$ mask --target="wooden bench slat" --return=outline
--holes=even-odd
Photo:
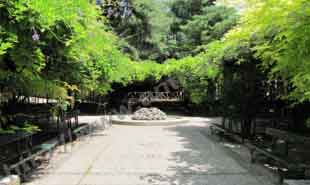
[[[17,163],[14,164],[9,166],[9,169],[13,169],[35,158],[36,157],[41,155],[51,150],[58,145],[58,141],[55,139],[50,141],[49,141],[33,148],[33,150],[39,150],[34,152],[36,153],[34,153],[27,157],[23,159]]]
[[[248,148],[250,149],[251,153],[252,162],[255,162],[255,158],[254,160],[255,153],[259,153],[265,155],[265,156],[274,160],[278,163],[278,171],[280,179],[279,180],[280,184],[282,184],[284,179],[284,178],[299,177],[301,172],[305,171],[305,170],[310,168],[310,167],[300,163],[296,163],[288,158],[288,153],[286,153],[286,157],[281,156],[277,156],[272,150],[267,150],[264,146],[260,146],[259,143],[247,143]],[[288,152],[288,143],[293,143],[298,141],[301,142],[305,142],[310,141],[310,138],[309,138],[291,133],[290,132],[272,128],[266,128],[265,133],[267,135],[272,137],[274,143],[275,139],[277,139],[284,140],[286,144],[286,152]]]
[[[215,124],[214,124],[210,126],[210,129],[214,129],[219,130],[223,132],[226,132],[226,130]]]
[[[79,133],[85,130],[86,128],[88,130],[89,129],[89,125],[84,125],[74,130],[73,131],[74,135],[75,134]]]
[[[310,138],[308,137],[301,136],[290,132],[277,129],[271,128],[266,128],[266,134],[277,137],[280,139],[286,140],[292,142],[297,142],[295,141],[304,142],[310,142]]]
[[[288,168],[297,168],[299,167],[295,164],[292,164],[288,162],[288,159],[284,159],[280,157],[277,156],[270,151],[261,148],[252,144],[247,143],[246,145],[253,150],[258,151],[260,153],[262,153],[267,156],[277,161],[278,162],[279,162],[284,166]]]

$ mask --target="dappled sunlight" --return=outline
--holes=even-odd
[[[229,174],[247,174],[247,170],[242,167],[224,151],[222,147],[207,138],[201,134],[201,131],[207,131],[208,127],[205,123],[206,120],[210,121],[213,119],[205,119],[193,117],[191,123],[186,125],[182,125],[175,127],[164,128],[164,131],[171,136],[176,136],[172,139],[174,140],[173,152],[169,152],[168,158],[168,162],[166,165],[166,172],[159,174],[148,174],[140,177],[143,179],[152,184],[169,184],[202,185],[210,179],[210,181],[214,181],[212,176],[217,176],[221,179],[226,177],[220,176],[225,174],[229,176]],[[228,182],[224,182],[223,180],[222,184],[231,184]],[[242,177],[239,178],[242,182]],[[257,184],[254,181],[253,184]]]
[[[236,144],[225,143],[223,144],[225,147],[232,148],[240,148],[241,146]]]

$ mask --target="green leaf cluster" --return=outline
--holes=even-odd
[[[255,57],[262,61],[262,65],[266,70],[270,71],[270,79],[281,79],[287,83],[290,88],[289,94],[282,94],[283,97],[300,103],[301,102],[310,101],[310,70],[309,53],[310,36],[309,38],[310,22],[309,16],[310,8],[310,2],[306,0],[296,0],[278,1],[274,0],[260,1],[253,0],[248,2],[251,3],[251,7],[243,15],[239,25],[226,36],[225,43],[234,46],[233,48],[238,48],[246,46],[245,48],[250,49],[255,55]]]

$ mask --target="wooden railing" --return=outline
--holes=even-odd
[[[128,94],[128,102],[130,103],[149,102],[179,102],[184,100],[184,96],[183,92],[131,92],[129,93]]]

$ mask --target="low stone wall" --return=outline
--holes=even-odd
[[[0,185],[21,185],[21,182],[19,177],[15,175],[11,175],[11,176],[1,178],[0,176]]]

